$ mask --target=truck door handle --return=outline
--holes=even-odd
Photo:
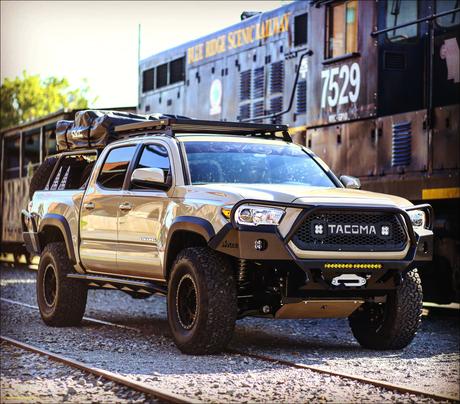
[[[119,205],[120,210],[124,211],[128,211],[132,209],[132,205],[129,202],[125,202]]]
[[[83,205],[86,210],[93,210],[95,208],[95,204],[92,202],[87,202],[89,203],[84,203],[84,205]]]

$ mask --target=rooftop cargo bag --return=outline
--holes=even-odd
[[[82,148],[88,148],[103,147],[109,143],[117,139],[114,130],[116,126],[152,120],[164,119],[169,117],[161,114],[145,115],[114,111],[90,110],[84,110],[76,113],[74,121],[62,120],[58,121],[56,127],[56,138],[58,151],[70,150]]]

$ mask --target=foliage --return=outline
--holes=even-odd
[[[22,76],[14,79],[5,78],[1,86],[0,128],[4,128],[18,124],[44,116],[62,109],[83,109],[88,107],[88,101],[87,96],[89,89],[85,79],[82,88],[71,89],[67,78],[50,77],[43,79],[38,75],[28,75],[24,70]]]

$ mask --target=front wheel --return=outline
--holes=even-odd
[[[173,264],[168,290],[168,319],[173,338],[177,346],[183,353],[192,354],[205,354],[216,353],[224,349],[232,337],[237,314],[237,302],[236,287],[231,265],[225,257],[206,247],[185,248],[177,257]]]
[[[79,280],[68,278],[67,274],[74,271],[72,265],[68,257],[65,244],[62,242],[53,242],[46,245],[43,251],[40,259],[37,277],[37,300],[41,317],[46,324],[52,326],[69,326],[78,325],[81,321],[85,310],[87,298],[87,286]]]
[[[395,291],[389,294],[385,303],[366,303],[353,313],[349,318],[351,329],[356,339],[363,347],[378,350],[388,350],[401,349],[405,347],[413,340],[419,327],[421,320],[423,298],[421,281],[416,268],[407,273],[402,282]]]

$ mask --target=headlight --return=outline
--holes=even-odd
[[[426,215],[424,211],[422,210],[412,210],[414,211],[409,211],[407,212],[411,220],[412,224],[414,228],[424,228],[426,223]]]
[[[260,206],[242,205],[236,210],[235,215],[235,221],[239,224],[252,226],[265,225],[278,225],[280,222],[284,214],[284,209]]]

